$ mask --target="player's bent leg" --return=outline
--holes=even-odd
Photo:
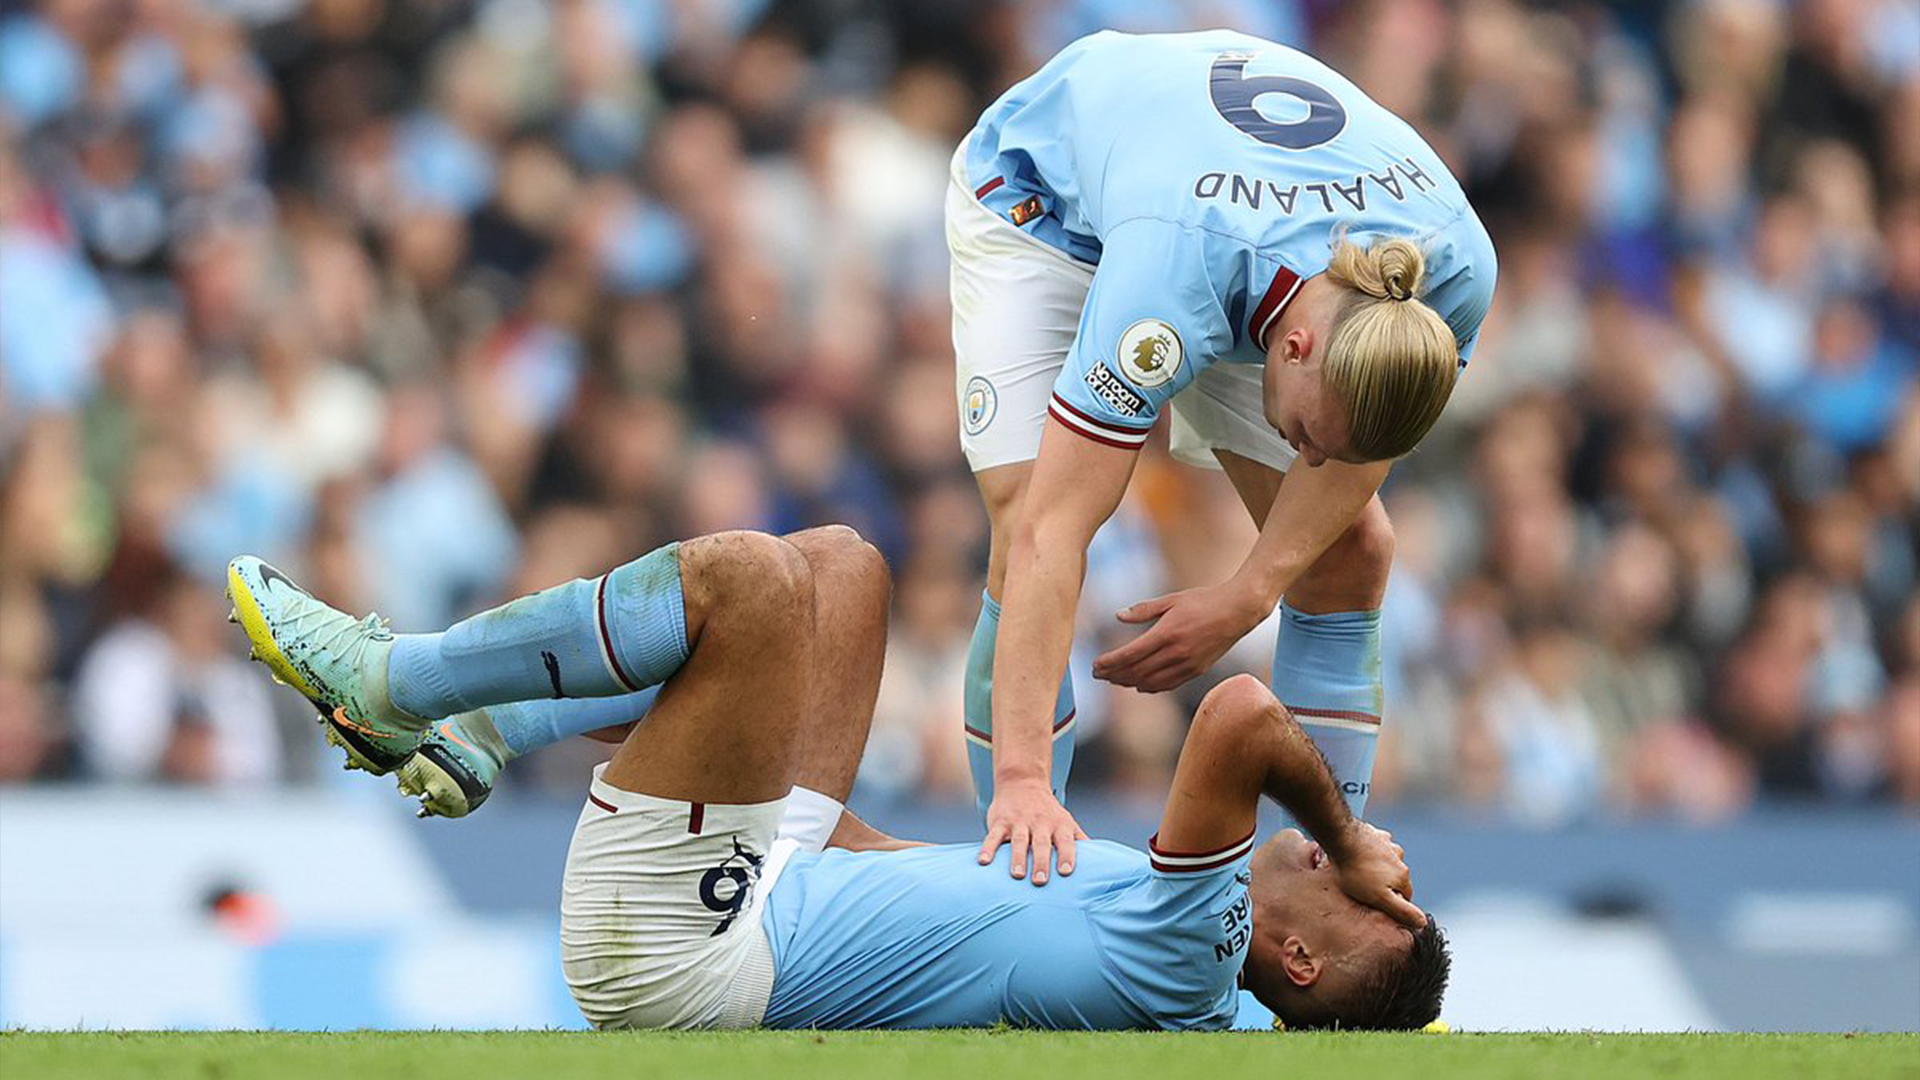
[[[809,725],[788,818],[811,813],[829,834],[842,808],[864,748],[883,661],[890,580],[881,554],[846,525],[831,525],[784,536],[806,558],[817,585],[816,631],[821,669],[813,684],[818,700],[805,714]],[[658,694],[657,687],[617,697],[520,701],[462,713],[433,724],[417,752],[395,771],[400,791],[421,798],[421,816],[463,817],[484,803],[505,764],[533,750],[580,735],[595,735],[616,744],[647,714]]]
[[[983,470],[974,474],[989,514],[991,533],[988,584],[970,643],[964,681],[963,721],[969,767],[974,784],[978,809],[984,818],[993,796],[992,720],[991,689],[995,651],[1001,608],[995,597],[1003,590],[1007,549],[1033,467],[1029,461]],[[1054,716],[1052,767],[1052,784],[1055,795],[1063,801],[1073,759],[1075,703],[1070,663],[1062,675]]]
[[[666,684],[645,722],[634,726],[611,762],[598,769],[569,850],[561,906],[562,969],[584,1016],[597,1027],[738,1027],[758,1023],[772,986],[772,956],[752,897],[770,852],[797,766],[816,659],[814,579],[807,560],[791,543],[763,534],[733,533],[687,541],[681,548],[681,575],[690,657]]]

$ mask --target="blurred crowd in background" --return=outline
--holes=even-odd
[[[1437,803],[1547,824],[1636,813],[1714,819],[1769,800],[1920,805],[1920,393],[1920,6],[1906,0],[1720,0],[1558,4],[1416,0],[0,0],[0,780],[239,785],[313,782],[330,763],[303,704],[247,664],[218,590],[230,555],[260,552],[337,604],[418,631],[697,532],[849,521],[881,547],[896,573],[895,622],[861,797],[964,799],[960,679],[984,568],[985,520],[958,447],[941,209],[948,156],[986,102],[1084,32],[1230,26],[1315,51],[1420,129],[1466,185],[1501,252],[1500,289],[1478,350],[1440,426],[1389,482],[1399,555],[1386,608],[1388,710],[1373,804]],[[1093,681],[1086,663],[1121,632],[1111,613],[1135,600],[1228,576],[1254,534],[1227,484],[1148,449],[1127,504],[1094,546],[1076,656],[1082,724],[1073,791],[1158,800],[1195,698],[1229,669],[1266,671],[1272,632],[1254,634],[1213,675],[1173,695],[1143,696]],[[505,785],[575,793],[598,745],[583,742],[517,762]]]

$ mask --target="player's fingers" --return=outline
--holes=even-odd
[[[1165,656],[1151,669],[1143,671],[1135,684],[1135,688],[1144,693],[1160,693],[1177,688],[1197,674],[1185,658],[1175,656]]]
[[[1072,874],[1074,869],[1076,853],[1076,842],[1078,831],[1077,825],[1072,828],[1071,832],[1063,832],[1058,838],[1058,865],[1059,873],[1064,876]]]
[[[1123,672],[1137,664],[1143,658],[1150,655],[1156,649],[1156,634],[1150,630],[1134,640],[1108,651],[1095,659],[1092,672],[1099,678],[1110,680],[1118,673]]]
[[[1035,831],[1034,837],[1032,885],[1039,886],[1046,884],[1050,877],[1054,854],[1054,836],[1047,828]]]
[[[1031,834],[1029,827],[1024,824],[1016,824],[1012,830],[1010,840],[1010,875],[1017,880],[1026,877],[1028,870],[1028,859]]]
[[[1380,906],[1383,910],[1397,921],[1411,929],[1419,929],[1427,923],[1427,914],[1406,898],[1396,893],[1388,892],[1382,899]]]
[[[1008,829],[1004,821],[991,825],[978,854],[978,860],[981,865],[987,865],[992,861],[997,851],[1008,839]]]
[[[1150,621],[1159,617],[1172,607],[1174,600],[1172,596],[1162,596],[1136,603],[1116,613],[1117,620],[1123,623],[1135,624]]]

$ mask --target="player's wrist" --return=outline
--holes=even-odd
[[[1244,569],[1224,583],[1223,588],[1229,608],[1238,621],[1250,629],[1264,621],[1278,606],[1293,575],[1279,575]]]
[[[1317,831],[1314,836],[1331,861],[1338,867],[1348,864],[1360,849],[1362,836],[1360,820],[1349,816],[1340,825],[1324,830],[1329,835],[1321,836]]]
[[[1051,791],[1049,770],[1043,765],[1039,767],[1020,765],[1010,765],[1003,767],[996,766],[994,778],[997,791],[1037,789]]]

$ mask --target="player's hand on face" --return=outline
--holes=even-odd
[[[1134,640],[1104,653],[1092,665],[1095,677],[1145,692],[1160,692],[1173,689],[1207,671],[1234,644],[1260,622],[1270,610],[1231,582],[1220,585],[1190,589],[1136,603],[1116,615],[1121,623],[1154,624]]]
[[[1412,929],[1418,929],[1427,923],[1427,915],[1412,902],[1413,890],[1402,847],[1394,842],[1390,834],[1364,822],[1355,821],[1353,829],[1342,846],[1344,850],[1333,860],[1338,880],[1343,891],[1356,902],[1380,910]]]
[[[1043,781],[999,783],[987,814],[987,833],[978,855],[981,865],[990,864],[1002,844],[1011,845],[1010,872],[1013,879],[1027,878],[1031,867],[1031,882],[1037,886],[1046,884],[1057,853],[1059,874],[1072,874],[1075,862],[1075,842],[1087,836]]]

